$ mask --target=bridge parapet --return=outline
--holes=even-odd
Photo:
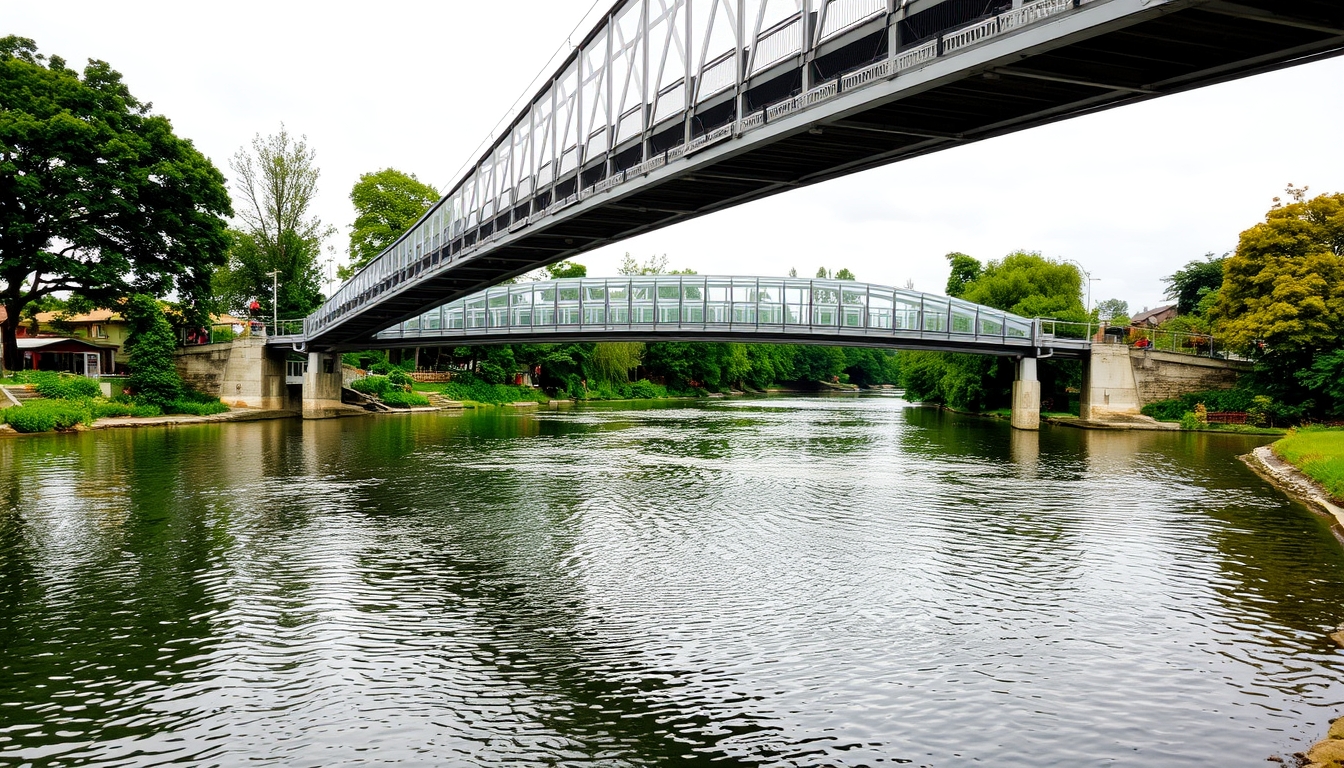
[[[546,281],[497,286],[443,305],[375,335],[374,345],[493,343],[571,339],[663,339],[765,341],[934,349],[1034,357],[1043,345],[1066,355],[1083,353],[1091,343],[1085,339],[1045,339],[1036,321],[954,298],[859,282],[784,278],[664,275]]]

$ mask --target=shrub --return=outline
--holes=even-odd
[[[390,406],[399,407],[428,406],[430,404],[428,399],[424,396],[417,393],[394,389],[387,392],[381,396],[382,402]]]
[[[95,401],[90,404],[91,415],[93,419],[120,417],[149,417],[162,415],[161,409],[155,406],[147,405],[135,405],[127,402],[107,401]]]
[[[654,384],[647,380],[639,380],[630,385],[631,396],[635,398],[646,399],[662,398],[667,396],[666,388]]]
[[[369,374],[385,376],[391,372],[393,367],[388,361],[383,360],[373,364],[369,369]]]
[[[400,369],[394,369],[387,375],[387,381],[391,387],[398,387],[408,391],[413,385],[414,381],[407,372]]]
[[[1201,422],[1195,412],[1187,412],[1180,419],[1181,428],[1184,430],[1197,430],[1202,428],[1207,425],[1207,421]]]
[[[203,416],[213,415],[228,412],[229,407],[217,399],[210,402],[200,402],[185,398],[179,398],[164,405],[162,409],[164,413]]]
[[[95,380],[85,377],[46,371],[28,371],[16,374],[16,379],[20,379],[25,383],[33,385],[38,393],[47,398],[63,400],[72,400],[97,397],[101,395],[101,389]]]
[[[3,411],[4,419],[17,431],[24,433],[32,433],[71,429],[81,423],[89,423],[92,419],[91,412],[80,403],[68,401],[52,400],[32,401],[20,407],[12,407]]]
[[[351,384],[351,388],[358,392],[369,395],[380,396],[389,391],[390,383],[388,376],[376,375],[371,375],[364,378],[355,380]]]
[[[1228,390],[1216,390],[1193,393],[1174,399],[1154,402],[1143,407],[1142,413],[1160,421],[1180,421],[1185,413],[1194,411],[1197,404],[1203,403],[1209,412],[1248,412],[1252,410],[1254,394],[1244,389],[1237,388]]]

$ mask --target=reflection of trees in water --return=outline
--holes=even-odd
[[[3,580],[7,583],[4,658],[0,684],[15,707],[4,709],[8,723],[40,723],[44,727],[15,736],[20,748],[34,743],[78,745],[153,734],[188,714],[191,704],[145,706],[141,690],[147,682],[158,688],[189,678],[200,669],[203,649],[216,634],[210,617],[225,607],[213,588],[218,549],[228,521],[193,491],[210,468],[192,463],[214,453],[218,436],[216,429],[125,432],[27,440],[11,452],[6,492],[9,523],[4,532]],[[62,488],[59,498],[44,498],[36,489]],[[73,701],[85,705],[81,710],[66,709]]]

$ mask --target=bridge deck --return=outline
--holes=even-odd
[[[629,61],[653,52],[660,35],[698,0],[665,0],[661,16],[644,0],[622,0],[446,197],[396,244],[338,291],[308,322],[303,339],[315,345],[358,343],[427,309],[540,266],[634,235],[808,184],[1042,124],[1344,52],[1344,4],[1334,0],[1048,0],[964,3],[956,0],[806,0],[798,14],[763,29],[764,5],[753,31],[739,18],[731,51],[715,58],[706,31],[689,25],[678,56],[693,65],[678,84],[662,87],[651,64],[636,77]],[[660,62],[677,61],[665,36]],[[632,83],[643,89],[630,102]]]
[[[853,281],[665,275],[533,282],[497,286],[436,308],[361,342],[360,347],[380,347],[573,341],[658,340],[757,342],[868,346],[1034,357],[1041,354],[1079,357],[1091,347],[1087,339],[1067,339],[1045,334],[1040,322],[958,299]],[[272,338],[273,345],[301,342],[298,336]]]

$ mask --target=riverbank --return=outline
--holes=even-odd
[[[1332,531],[1344,544],[1344,501],[1335,497],[1323,486],[1277,454],[1271,446],[1262,446],[1241,458],[1251,469],[1286,494],[1317,512],[1333,518]]]

